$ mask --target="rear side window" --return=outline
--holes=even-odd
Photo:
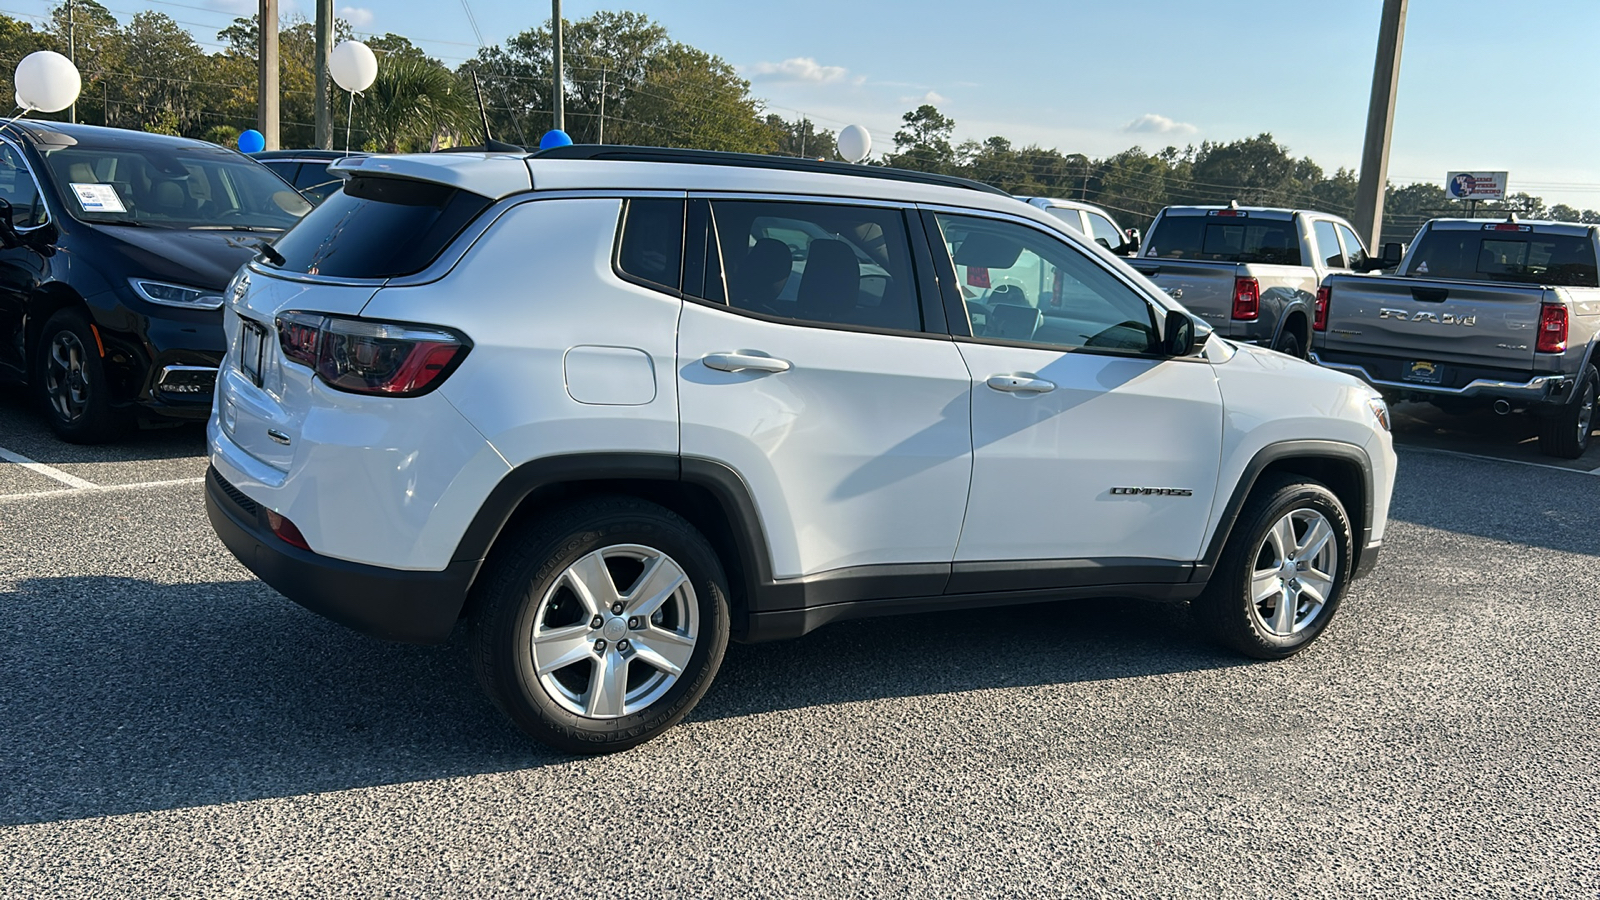
[[[330,277],[383,278],[413,274],[429,266],[466,226],[492,203],[491,199],[445,185],[393,178],[357,176],[313,210],[273,245],[284,261],[277,267],[285,271]]]
[[[1251,218],[1242,213],[1236,216],[1164,216],[1146,241],[1144,256],[1149,257],[1242,263],[1302,265],[1300,243],[1293,221],[1286,219]]]
[[[860,206],[781,202],[712,200],[710,204],[714,240],[708,243],[706,299],[750,312],[826,324],[920,332],[922,322],[905,220],[900,210]]]
[[[1587,287],[1599,286],[1593,240],[1589,235],[1538,234],[1527,231],[1429,229],[1413,251],[1409,275],[1449,279],[1498,281],[1514,283]]]
[[[681,285],[685,207],[685,201],[669,199],[633,199],[625,201],[617,251],[616,264],[618,271],[634,280],[676,292]]]

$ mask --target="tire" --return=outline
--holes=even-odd
[[[102,443],[119,436],[126,422],[111,406],[105,367],[96,337],[84,315],[76,309],[62,309],[46,321],[34,350],[32,379],[36,398],[53,432],[64,441],[80,444]]]
[[[617,496],[581,501],[533,521],[500,539],[508,549],[492,560],[486,575],[471,638],[474,666],[481,685],[501,710],[528,735],[560,751],[591,754],[621,751],[650,740],[685,717],[703,696],[717,672],[728,643],[730,620],[726,579],[716,552],[693,526],[667,509],[635,498]]]
[[[1337,610],[1353,568],[1352,533],[1348,517],[1339,499],[1324,485],[1298,475],[1263,476],[1243,509],[1208,585],[1192,606],[1199,621],[1217,642],[1256,659],[1283,659],[1304,649],[1322,633]],[[1319,545],[1307,539],[1321,521],[1329,532]],[[1304,551],[1290,553],[1287,565],[1279,546],[1291,542]]]
[[[1575,459],[1583,455],[1590,443],[1595,422],[1597,396],[1600,392],[1600,375],[1592,364],[1585,369],[1574,393],[1572,400],[1539,420],[1539,450],[1543,455],[1566,459]]]
[[[1306,351],[1300,335],[1292,329],[1285,328],[1274,343],[1272,349],[1290,356],[1301,359],[1306,359]]]

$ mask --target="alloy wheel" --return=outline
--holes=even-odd
[[[694,589],[682,567],[667,554],[645,545],[627,544],[601,548],[571,563],[541,599],[534,617],[530,646],[534,672],[546,694],[567,711],[592,719],[611,719],[639,712],[663,697],[686,671],[699,636],[699,613]]]
[[[70,330],[60,330],[52,337],[44,369],[45,393],[53,410],[63,421],[72,422],[83,416],[89,405],[90,391],[85,348],[79,337]]]
[[[1302,631],[1316,620],[1333,594],[1338,562],[1338,546],[1332,525],[1322,513],[1314,509],[1302,508],[1288,512],[1267,532],[1256,552],[1250,582],[1252,612],[1259,627],[1274,636],[1287,637]]]

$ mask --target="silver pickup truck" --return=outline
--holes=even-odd
[[[1359,376],[1393,399],[1424,400],[1445,408],[1489,407],[1502,414],[1520,410],[1540,417],[1539,446],[1544,455],[1578,458],[1590,443],[1599,378],[1595,346],[1600,329],[1600,285],[1596,271],[1597,229],[1594,225],[1515,220],[1502,221],[1434,219],[1423,226],[1394,276],[1329,276],[1316,301],[1314,361]]]
[[[1311,347],[1311,326],[1316,290],[1330,272],[1367,271],[1370,267],[1367,250],[1348,223],[1334,215],[1313,211],[1230,206],[1169,206],[1159,213],[1144,238],[1142,251],[1128,262],[1190,311],[1206,319],[1218,336],[1269,347],[1302,358]]]

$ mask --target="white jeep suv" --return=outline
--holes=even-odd
[[[1188,600],[1216,638],[1254,658],[1285,658],[1326,628],[1348,583],[1378,558],[1395,465],[1383,401],[1357,379],[1219,339],[1125,264],[1045,212],[971,181],[870,167],[694,151],[578,146],[527,155],[469,154],[351,158],[336,166],[346,185],[237,275],[227,293],[228,351],[209,428],[208,514],[219,536],[243,563],[291,600],[359,630],[400,641],[443,642],[464,618],[481,683],[530,736],[573,752],[613,751],[643,742],[684,717],[708,688],[730,640],[787,639],[842,618],[1071,598],[1126,596]]]

